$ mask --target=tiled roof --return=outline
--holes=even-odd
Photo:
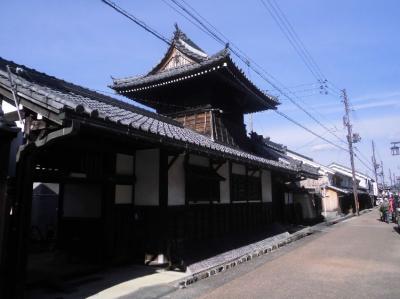
[[[176,49],[183,54],[192,60],[196,63],[203,61],[209,58],[207,54],[196,44],[190,39],[179,29],[176,24],[176,30],[172,39],[171,44],[167,51],[161,60],[148,74],[149,75],[155,74],[155,73],[159,72],[161,67],[166,63],[171,54],[174,49]]]
[[[340,188],[332,185],[327,185],[326,187],[335,191],[336,191],[346,194],[350,194],[352,191],[349,189]]]
[[[175,77],[179,76],[183,76],[202,69],[218,64],[222,65],[222,64],[226,59],[229,55],[228,51],[225,49],[208,58],[197,63],[183,65],[175,68],[169,69],[153,74],[141,76],[132,76],[124,78],[117,79],[113,79],[113,85],[109,86],[116,90],[143,85],[150,83],[162,81],[166,79]]]
[[[291,157],[286,154],[287,149],[283,145],[273,142],[268,138],[264,138],[264,137],[253,132],[251,135],[251,140],[257,153],[263,156],[271,158],[279,161],[283,161],[290,165],[294,168],[296,168],[299,173],[304,174],[308,177],[312,177],[314,178],[319,176],[319,168],[311,166],[301,161],[295,159]]]
[[[68,82],[47,75],[26,67],[0,58],[0,87],[10,90],[10,83],[7,76],[6,65],[10,65],[13,72],[13,77],[18,89],[18,95],[30,103],[34,112],[36,107],[46,110],[55,114],[59,114],[65,110],[72,109],[84,115],[90,119],[99,119],[104,121],[106,128],[108,123],[118,124],[122,131],[133,133],[137,132],[144,133],[158,142],[168,142],[182,148],[189,148],[200,152],[242,161],[247,163],[256,164],[266,168],[278,169],[295,173],[297,168],[280,162],[271,160],[218,143],[205,136],[183,127],[172,119],[144,110],[124,102]]]
[[[121,94],[129,96],[136,93],[142,93],[154,88],[161,88],[166,85],[175,84],[182,81],[187,80],[213,72],[221,72],[226,70],[225,75],[228,77],[247,93],[250,93],[252,99],[257,103],[257,107],[256,111],[267,109],[274,109],[280,102],[274,97],[267,94],[261,90],[248,79],[244,73],[233,61],[230,56],[228,49],[224,49],[209,58],[198,63],[188,64],[178,67],[166,70],[150,75],[129,77],[117,79],[113,79],[113,84],[109,86]]]
[[[115,90],[119,93],[143,103],[157,109],[159,108],[157,104],[150,104],[145,101],[152,97],[152,101],[159,102],[159,93],[161,89],[165,89],[172,88],[178,84],[181,86],[189,80],[215,74],[212,80],[219,80],[223,86],[226,84],[235,89],[240,90],[244,93],[243,99],[245,99],[246,105],[245,113],[256,112],[268,109],[275,109],[279,102],[276,97],[273,97],[257,87],[234,62],[230,55],[228,46],[210,57],[177,27],[171,44],[163,58],[148,74],[140,76],[130,76],[122,78],[112,78],[113,82],[109,87]],[[164,68],[172,56],[175,48],[188,58],[189,62],[170,67]],[[170,102],[175,100],[168,99]]]
[[[177,28],[175,32],[173,42],[177,48],[178,50],[187,55],[190,57],[196,58],[198,60],[204,60],[209,57],[208,56],[201,48],[190,39],[178,28]]]

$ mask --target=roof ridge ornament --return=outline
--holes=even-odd
[[[180,33],[182,32],[179,27],[177,22],[174,23],[175,30],[175,34]]]

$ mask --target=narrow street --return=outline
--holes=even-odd
[[[202,281],[186,289],[165,296],[164,298],[200,298],[204,299],[219,298],[364,298],[400,298],[400,235],[393,224],[380,223],[378,211],[374,211],[336,225],[301,241],[293,248],[282,248],[281,254],[260,264],[242,266],[249,267],[246,273],[242,273],[238,276],[226,273],[207,280]],[[232,275],[231,279],[224,278],[225,274]]]

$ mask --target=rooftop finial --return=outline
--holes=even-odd
[[[181,31],[177,23],[174,23],[175,30],[175,34],[178,33],[182,32]]]

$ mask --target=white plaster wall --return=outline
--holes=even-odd
[[[135,204],[138,205],[156,206],[159,205],[159,149],[151,149],[149,150],[140,150],[136,151],[135,172],[136,176],[135,195]]]
[[[132,203],[132,199],[133,187],[132,185],[118,185],[118,183],[115,187],[115,204],[127,204]]]
[[[20,146],[23,144],[23,133],[20,131],[17,136],[17,137],[12,140],[10,147],[9,158],[8,175],[12,177],[13,177],[17,174],[15,174],[16,170],[16,156]],[[5,103],[5,101],[2,102]]]
[[[272,192],[271,175],[270,171],[264,170],[262,170],[261,177],[262,195],[262,201],[265,202],[272,202]]]
[[[323,198],[322,203],[322,210],[327,212],[331,212],[340,211],[339,199],[338,198],[337,192],[333,190],[327,189]]]
[[[328,175],[324,175],[316,180],[314,179],[310,179],[310,178],[303,180],[300,182],[300,186],[309,189],[315,189],[315,191],[319,193],[320,191],[321,186],[330,184],[329,183],[329,179]]]
[[[235,174],[244,175],[246,174],[246,170],[245,166],[240,164],[232,163],[232,173]]]
[[[376,182],[374,182],[372,183],[373,187],[373,194],[374,196],[378,196],[378,186]]]
[[[230,203],[230,197],[229,178],[229,166],[228,162],[226,162],[218,169],[217,173],[226,179],[224,180],[226,181],[221,181],[220,184],[220,203]]]
[[[173,165],[170,168],[168,174],[168,205],[172,206],[181,205],[185,205],[185,178],[184,159],[184,155],[180,155],[175,161]],[[171,161],[172,157],[169,157],[169,161]]]
[[[48,183],[34,182],[33,185],[33,190],[40,186],[42,184],[49,188],[52,191],[56,194],[58,195],[59,193],[59,184],[57,183]]]
[[[294,202],[300,203],[301,204],[303,217],[305,219],[311,219],[315,217],[315,213],[312,201],[311,195],[300,193],[302,194],[296,194],[295,192],[294,197]]]
[[[356,176],[357,179],[360,180],[359,183],[359,187],[368,189],[369,185],[368,187],[368,183],[366,179]]]
[[[208,167],[209,165],[209,159],[205,157],[194,155],[190,155],[189,159],[189,163],[195,165]]]
[[[116,155],[116,174],[121,175],[133,175],[134,171],[133,170],[134,165],[133,161],[134,157],[135,156],[118,153]]]

